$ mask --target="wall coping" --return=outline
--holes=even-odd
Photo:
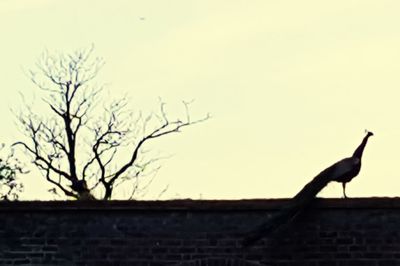
[[[13,212],[62,211],[157,211],[269,211],[278,210],[288,203],[291,199],[253,199],[231,200],[201,200],[182,199],[178,200],[154,201],[13,201],[4,201],[0,202],[0,212]],[[400,197],[391,198],[387,197],[372,197],[368,198],[352,198],[348,199],[328,198],[318,198],[315,202],[314,207],[321,209],[400,209]]]

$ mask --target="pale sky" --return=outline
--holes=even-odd
[[[160,96],[172,112],[180,110],[180,100],[196,99],[191,109],[193,117],[199,117],[209,112],[214,117],[207,122],[188,128],[180,134],[157,140],[152,147],[172,157],[164,162],[146,198],[155,198],[165,186],[170,185],[162,199],[181,198],[226,199],[291,197],[319,172],[342,158],[350,156],[363,138],[365,128],[375,133],[366,147],[361,172],[347,187],[348,197],[400,196],[400,179],[397,150],[400,146],[400,15],[400,2],[395,0],[367,1],[324,1],[312,0],[296,1],[242,0],[230,1],[186,0],[154,1],[115,0],[111,1],[43,0],[0,0],[0,31],[1,35],[0,64],[0,114],[2,122],[2,141],[9,144],[20,139],[10,108],[22,109],[19,93],[36,100],[35,104],[41,105],[39,99],[30,96],[38,91],[23,72],[32,67],[43,50],[67,52],[95,44],[95,54],[104,58],[107,64],[99,74],[98,82],[106,82],[110,91],[116,96],[123,96],[126,92],[132,98],[131,107],[150,112],[157,108]],[[37,172],[22,177],[27,185],[23,198],[29,199],[46,198],[46,184]],[[328,185],[320,195],[326,197],[342,197],[341,184]]]

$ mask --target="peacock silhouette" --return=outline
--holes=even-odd
[[[267,221],[262,224],[257,228],[248,233],[243,242],[243,246],[250,246],[262,238],[267,236],[287,224],[303,212],[316,197],[316,196],[329,182],[334,181],[342,183],[344,198],[347,198],[345,191],[346,187],[346,184],[359,174],[361,167],[361,161],[364,149],[370,137],[374,135],[371,131],[366,131],[366,135],[363,139],[361,143],[354,152],[352,156],[341,160],[324,170],[315,177],[299,191],[281,211],[267,219]]]
[[[351,181],[353,178],[359,174],[361,167],[361,161],[364,149],[367,143],[369,137],[374,135],[372,132],[366,131],[366,135],[361,143],[354,152],[352,156],[344,159],[334,164],[336,171],[332,176],[332,180],[338,182],[342,183],[343,190],[343,194],[344,198],[347,198],[345,191],[347,183]]]

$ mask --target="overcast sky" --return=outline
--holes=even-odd
[[[179,112],[181,100],[195,99],[192,109],[193,117],[199,117],[209,112],[214,117],[207,122],[188,128],[178,135],[168,136],[157,141],[152,147],[172,157],[164,162],[146,198],[154,198],[169,184],[168,190],[161,198],[264,198],[291,197],[319,172],[340,159],[351,155],[364,136],[364,130],[368,129],[376,133],[366,147],[361,173],[347,187],[348,197],[373,196],[399,196],[399,156],[397,151],[400,147],[400,30],[399,1],[320,1],[314,0],[294,1],[244,0],[228,1],[188,0],[152,1],[116,0],[112,1],[38,0],[0,0],[0,24],[1,40],[0,59],[0,110],[3,143],[11,143],[22,138],[15,126],[15,119],[10,109],[23,109],[19,92],[40,106],[36,89],[24,73],[34,66],[36,59],[44,50],[66,52],[94,44],[96,55],[103,57],[106,64],[100,73],[98,82],[107,82],[110,93],[117,96],[129,94],[131,107],[148,112],[157,109],[159,96],[165,101],[172,112]],[[46,190],[42,178],[35,170],[23,177],[26,182],[25,198],[45,198]],[[342,197],[341,184],[331,184],[320,195],[328,197]]]

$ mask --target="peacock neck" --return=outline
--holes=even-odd
[[[353,157],[359,158],[361,160],[365,146],[366,146],[368,139],[370,136],[369,134],[365,136],[362,142],[357,148],[353,154]]]

